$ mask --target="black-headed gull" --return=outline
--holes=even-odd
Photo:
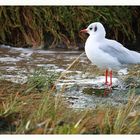
[[[140,53],[133,51],[129,50],[123,46],[123,45],[118,42],[117,41],[105,38],[106,34],[106,32],[104,26],[99,22],[95,22],[91,24],[85,29],[80,31],[81,32],[88,33],[89,35],[88,39],[86,40],[85,47],[85,51],[88,58],[92,63],[96,65],[100,68],[102,68],[106,69],[105,78],[105,85],[112,87],[112,70],[119,70],[123,65],[132,64],[136,64],[140,63]],[[110,77],[110,84],[108,81],[108,74]]]

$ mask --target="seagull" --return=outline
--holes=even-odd
[[[90,34],[86,41],[85,46],[85,52],[88,58],[93,64],[102,69],[106,69],[105,74],[105,85],[109,87],[112,87],[112,70],[119,70],[123,67],[129,64],[140,64],[140,53],[130,50],[129,50],[126,48],[120,43],[114,40],[106,38],[106,32],[104,26],[99,22],[95,22],[91,24],[87,27],[87,28],[80,31],[81,32]],[[110,78],[109,82],[108,80],[108,75]]]

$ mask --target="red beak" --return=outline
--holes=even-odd
[[[83,32],[83,33],[87,33],[87,29],[84,29],[80,31],[80,33]]]

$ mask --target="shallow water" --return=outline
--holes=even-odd
[[[95,94],[99,91],[104,92],[105,87],[104,84],[104,71],[99,69],[95,66],[90,63],[84,54],[75,65],[71,69],[66,72],[67,73],[65,77],[59,81],[56,87],[58,92],[64,87],[64,92],[61,97],[64,97],[65,101],[69,103],[70,107],[77,108],[94,108],[99,105],[108,106],[118,106],[126,103],[128,98],[130,94],[127,87],[131,82],[125,83],[123,79],[128,76],[125,71],[126,75],[119,76],[115,72],[113,79],[113,85],[112,92],[107,95],[106,97]],[[14,48],[9,46],[1,45],[0,48],[0,78],[6,80],[12,81],[12,82],[24,84],[27,81],[28,75],[32,74],[37,68],[42,67],[50,71],[62,72],[83,52],[77,51],[53,51],[32,49]],[[138,91],[139,93],[139,88]]]

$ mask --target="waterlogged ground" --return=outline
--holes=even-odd
[[[98,106],[117,106],[125,104],[128,100],[128,98],[134,91],[135,86],[136,96],[140,96],[140,66],[136,65],[134,66],[130,66],[128,70],[128,74],[124,71],[119,73],[115,72],[113,79],[113,87],[111,92],[110,90],[108,95],[104,97],[104,92],[105,88],[104,83],[104,71],[100,70],[89,62],[85,54],[83,54],[77,62],[67,71],[65,76],[60,79],[56,86],[57,93],[61,95],[68,104],[69,102],[69,106],[73,108],[94,108]],[[47,71],[52,71],[57,73],[64,72],[71,63],[83,52],[77,51],[58,51],[38,50],[18,48],[14,48],[9,46],[1,45],[0,48],[0,80],[9,81],[16,84],[24,85],[27,81],[29,76],[39,69],[37,68],[43,68]],[[6,84],[2,83],[0,85],[6,88],[7,82]],[[8,90],[13,90],[9,88]]]

